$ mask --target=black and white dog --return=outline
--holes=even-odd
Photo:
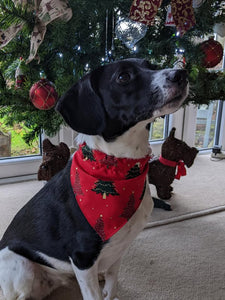
[[[32,299],[41,300],[61,285],[66,284],[76,277],[81,289],[84,300],[117,300],[117,276],[122,255],[129,245],[144,227],[153,208],[153,204],[148,185],[140,184],[142,195],[135,198],[135,190],[129,197],[130,204],[124,203],[123,213],[116,216],[117,220],[125,220],[122,225],[114,226],[115,232],[108,234],[100,215],[95,226],[87,219],[79,202],[86,198],[80,198],[88,189],[82,191],[82,181],[76,172],[74,186],[71,185],[71,168],[72,160],[66,167],[56,175],[19,211],[7,229],[0,243],[0,285],[6,300],[19,300]],[[77,164],[76,170],[87,161],[93,164],[98,162],[92,156],[92,150],[105,159],[100,159],[107,164],[107,170],[111,170],[117,178],[122,170],[116,167],[124,161],[128,162],[127,167],[134,161],[133,176],[125,176],[127,181],[132,180],[133,189],[140,173],[146,174],[145,165],[141,168],[143,162],[150,153],[147,125],[157,117],[174,112],[180,107],[188,93],[188,84],[186,71],[173,69],[155,70],[146,60],[136,59],[126,59],[101,67],[87,75],[72,87],[59,101],[56,108],[61,114],[70,127],[80,133],[77,140],[79,144],[85,145],[85,151],[79,153],[82,159]],[[92,187],[87,209],[95,209],[94,199],[94,194],[101,196],[96,209],[101,209],[101,204],[108,208],[111,203],[120,203],[119,192],[109,179],[102,178],[100,184]],[[103,291],[100,290],[98,274],[104,274],[105,282]],[[121,190],[125,195],[128,189],[125,185]],[[110,225],[107,230],[111,232]],[[92,167],[94,173],[96,168]]]

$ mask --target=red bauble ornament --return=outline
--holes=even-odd
[[[217,41],[216,41],[212,38],[211,38],[208,40],[203,42],[200,46],[201,49],[205,55],[204,59],[203,60],[202,65],[207,68],[211,68],[214,67],[222,60],[223,56],[223,48],[221,44]]]
[[[32,85],[32,86],[29,93],[31,101],[35,107],[41,110],[46,110],[50,109],[54,107],[58,98],[58,95],[55,89],[54,84],[46,79],[41,79],[41,80]]]

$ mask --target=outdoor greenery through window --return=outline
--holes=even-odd
[[[165,138],[164,131],[165,133],[165,118],[158,118],[151,124],[150,131],[150,140],[153,141],[157,140],[161,140]]]
[[[14,126],[9,126],[5,124],[4,119],[5,118],[0,118],[0,159],[8,158],[13,157],[18,157],[25,156],[36,155],[40,154],[39,139],[40,138],[36,138],[29,146],[24,140],[23,137],[30,129],[27,127],[22,123],[18,124],[14,124]]]
[[[196,129],[195,132],[195,147],[203,149],[212,148],[214,144],[215,131],[216,127],[217,112],[218,106],[218,101],[214,101],[207,105],[200,105],[197,111]]]

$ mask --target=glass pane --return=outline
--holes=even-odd
[[[153,140],[160,140],[164,138],[164,133],[165,119],[163,118],[159,118],[157,119],[151,124],[150,131],[150,138],[151,142]]]
[[[40,154],[39,139],[39,138],[35,139],[29,146],[24,140],[23,137],[30,129],[26,127],[23,123],[17,124],[13,126],[7,126],[4,122],[4,118],[0,119],[0,159],[2,159],[8,157],[14,157],[25,156],[36,155]]]
[[[209,104],[211,105],[200,105],[197,111],[197,117],[195,135],[195,147],[204,149],[207,148],[212,148],[214,143],[215,130],[216,120],[217,115],[218,101],[214,101]]]

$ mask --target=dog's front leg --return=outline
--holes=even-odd
[[[119,300],[117,296],[117,292],[118,274],[121,262],[121,259],[119,259],[106,271],[104,276],[105,278],[105,283],[103,291],[104,300]]]
[[[101,293],[98,278],[97,264],[94,264],[91,268],[83,270],[80,270],[80,269],[76,267],[71,258],[70,259],[73,270],[75,274],[80,287],[83,298],[83,300],[101,300],[103,299]]]

